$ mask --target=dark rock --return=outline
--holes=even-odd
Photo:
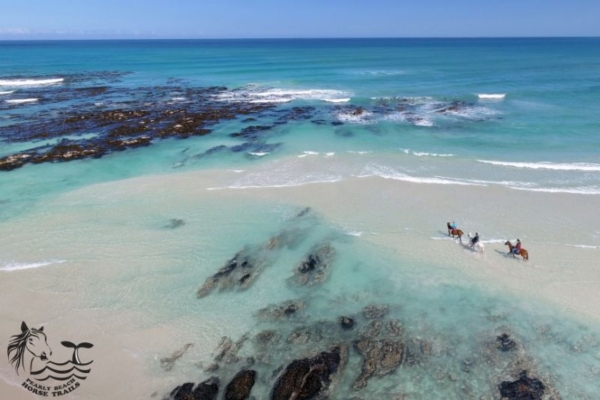
[[[267,125],[253,125],[245,128],[240,132],[238,133],[234,133],[229,136],[234,137],[241,137],[253,139],[257,139],[259,136],[258,134],[265,131],[269,130],[273,128],[273,126]]]
[[[328,389],[332,375],[336,373],[341,362],[340,349],[339,347],[329,352],[323,352],[319,355],[311,359],[306,359],[296,360],[290,363],[277,381],[271,394],[271,400],[306,400],[313,399],[320,394],[324,393]]]
[[[516,347],[516,343],[512,340],[508,334],[504,333],[503,334],[497,337],[497,344],[498,348],[502,351],[509,351],[515,348]]]
[[[63,162],[86,158],[98,158],[111,152],[151,145],[156,139],[173,138],[187,138],[211,133],[209,127],[223,121],[250,114],[258,115],[277,107],[273,105],[244,102],[235,103],[216,101],[215,97],[228,89],[222,87],[196,88],[173,87],[111,88],[104,86],[91,87],[45,88],[43,97],[55,104],[59,101],[69,100],[66,106],[49,112],[42,110],[31,115],[16,115],[14,124],[0,127],[0,138],[14,142],[25,142],[40,139],[59,139],[65,136],[81,136],[81,139],[62,141],[55,146],[43,145],[31,150],[8,155],[0,159],[0,170],[11,170],[22,166],[27,163]],[[179,92],[190,100],[184,103],[164,102],[164,98],[173,92]],[[72,104],[85,96],[97,96],[96,103],[79,102],[76,109]],[[243,131],[243,135],[256,136],[264,128],[250,127]],[[107,75],[98,77],[107,82],[114,81],[113,77]],[[82,137],[87,132],[97,132],[94,137]],[[42,99],[42,93],[33,92],[32,96]],[[82,81],[85,78],[77,78],[70,83]],[[119,104],[119,109],[111,108],[115,104]]]
[[[302,240],[305,229],[298,228],[293,230],[283,230],[278,234],[270,238],[265,242],[259,245],[253,246],[247,246],[239,252],[211,277],[207,278],[203,285],[197,292],[197,298],[205,297],[218,287],[222,290],[233,289],[244,290],[251,286],[254,281],[258,278],[264,269],[272,264],[277,250],[283,247],[293,248],[298,242]]]
[[[219,388],[219,379],[215,377],[211,377],[211,378],[201,383],[194,389],[194,383],[186,383],[175,388],[170,395],[170,399],[177,400],[216,400]]]
[[[227,150],[227,146],[223,145],[218,146],[212,147],[204,152],[204,154],[208,155],[216,153],[219,153],[225,150]]]
[[[341,325],[343,329],[348,330],[352,329],[354,327],[355,323],[355,321],[351,318],[343,316],[341,316],[339,320]]]
[[[331,121],[331,125],[336,126],[340,126],[345,124],[341,121],[333,121],[332,123]]]
[[[252,388],[255,383],[256,377],[256,371],[252,370],[243,370],[238,373],[226,387],[225,396],[225,400],[245,400],[250,397],[250,393]]]
[[[11,170],[22,167],[32,156],[31,154],[14,154],[16,155],[7,156],[0,159],[0,170],[10,171]]]
[[[329,244],[327,243],[315,248],[312,252],[308,254],[305,260],[296,267],[294,279],[297,284],[309,286],[324,282],[329,274],[331,269],[331,265],[336,255],[335,249]]]
[[[297,317],[306,306],[305,302],[300,300],[296,301],[294,300],[290,300],[285,302],[278,305],[271,305],[262,309],[258,310],[257,315],[260,319],[270,321],[274,321],[279,320],[283,318],[289,319],[290,318]]]
[[[535,378],[531,378],[527,377],[527,371],[522,371],[518,380],[512,382],[508,381],[503,381],[499,386],[500,396],[509,400],[536,400],[541,399],[544,393],[545,387],[541,381]]]

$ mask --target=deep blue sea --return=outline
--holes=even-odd
[[[499,398],[499,384],[517,380],[522,369],[545,383],[545,399],[599,397],[600,359],[595,292],[593,268],[600,246],[600,94],[600,38],[513,38],[509,39],[382,39],[186,40],[0,42],[0,281],[0,298],[13,308],[2,312],[6,334],[23,319],[80,327],[96,345],[101,366],[103,353],[121,361],[122,369],[96,367],[97,383],[89,383],[86,398],[146,398],[155,392],[165,395],[177,384],[210,376],[205,372],[221,335],[240,341],[242,358],[228,353],[218,373],[224,384],[242,366],[258,370],[257,398],[267,398],[285,363],[346,341],[349,358],[345,376],[333,379],[331,399]],[[225,288],[199,300],[195,293],[220,267],[231,268],[234,259],[255,265],[256,275],[238,276],[241,287]],[[454,245],[445,234],[446,218],[476,227],[486,240],[484,256]],[[370,372],[358,341],[369,337],[374,355],[401,336],[404,348],[400,362],[387,371],[397,353]],[[257,310],[283,301],[295,301],[300,315],[282,328],[276,320],[256,320]],[[523,238],[533,257],[527,264],[503,257],[505,239]],[[305,287],[294,281],[293,266],[321,269],[323,259],[335,267]],[[157,360],[174,352],[187,342],[196,344],[171,372],[162,370]],[[338,333],[335,322],[341,313],[355,317],[357,329]],[[258,331],[272,328],[276,343],[261,344]],[[385,317],[370,317],[364,306],[385,308]],[[360,373],[371,379],[365,389],[354,381]],[[1,370],[4,381],[14,384],[9,366]],[[136,366],[130,381],[106,385],[128,375]],[[126,385],[132,391],[110,391]],[[505,333],[516,340],[497,339]],[[403,334],[394,329],[397,319]]]

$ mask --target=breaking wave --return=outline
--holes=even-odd
[[[12,87],[23,86],[41,86],[57,84],[64,82],[64,78],[52,78],[50,79],[0,79],[0,86],[8,86]]]
[[[477,95],[479,99],[492,100],[500,100],[505,98],[506,94],[485,94],[481,93],[483,94],[477,94]]]
[[[14,93],[14,91],[0,91],[0,95],[6,95]]]
[[[358,178],[371,177],[375,176],[383,178],[414,183],[429,184],[453,185],[470,186],[485,186],[487,185],[461,180],[455,180],[451,178],[438,176],[432,177],[417,177],[406,174],[389,167],[377,165],[368,165],[360,175],[357,175]]]
[[[26,99],[14,99],[6,100],[6,103],[13,104],[20,104],[37,102],[39,100],[36,98],[28,98]]]
[[[563,163],[541,162],[509,162],[489,160],[480,160],[479,158],[478,162],[488,164],[500,166],[513,167],[517,168],[538,169],[558,170],[567,171],[600,171],[600,164],[586,163]]]
[[[550,187],[546,188],[536,188],[520,187],[512,186],[509,188],[516,190],[529,191],[533,192],[556,193],[574,194],[591,195],[600,195],[600,187],[594,186],[586,187],[564,188],[554,188]]]
[[[314,89],[300,90],[272,88],[262,88],[253,86],[249,86],[241,89],[216,95],[216,99],[221,101],[236,102],[263,103],[284,103],[296,100],[315,101],[323,101],[335,103],[342,103],[350,101],[351,94],[345,91],[322,89]]]
[[[445,153],[441,154],[437,153],[421,152],[412,151],[409,149],[400,149],[406,154],[411,154],[418,157],[453,157],[456,155],[449,153]]]
[[[66,262],[66,260],[49,260],[47,261],[43,261],[31,263],[10,263],[0,264],[0,271],[10,272],[20,270],[37,268],[55,264],[60,264]]]

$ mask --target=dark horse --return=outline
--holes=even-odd
[[[453,237],[458,237],[461,243],[462,243],[462,235],[464,234],[462,230],[453,228],[452,227],[448,221],[447,223],[448,235]]]
[[[513,250],[515,247],[510,241],[506,241],[505,244],[506,245],[509,247],[509,251],[508,255],[512,254],[514,258],[516,253],[514,253]],[[523,249],[521,249],[518,254],[522,256],[523,260],[526,261],[528,260],[528,254],[527,250]]]

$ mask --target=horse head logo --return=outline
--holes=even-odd
[[[52,350],[47,343],[47,337],[43,331],[43,327],[37,328],[29,328],[24,321],[22,322],[21,329],[21,333],[17,335],[13,335],[9,343],[8,350],[8,356],[10,363],[14,366],[18,375],[20,366],[25,372],[25,361],[27,354],[31,354],[30,371],[34,360],[37,358],[44,362],[47,362],[52,354]]]

